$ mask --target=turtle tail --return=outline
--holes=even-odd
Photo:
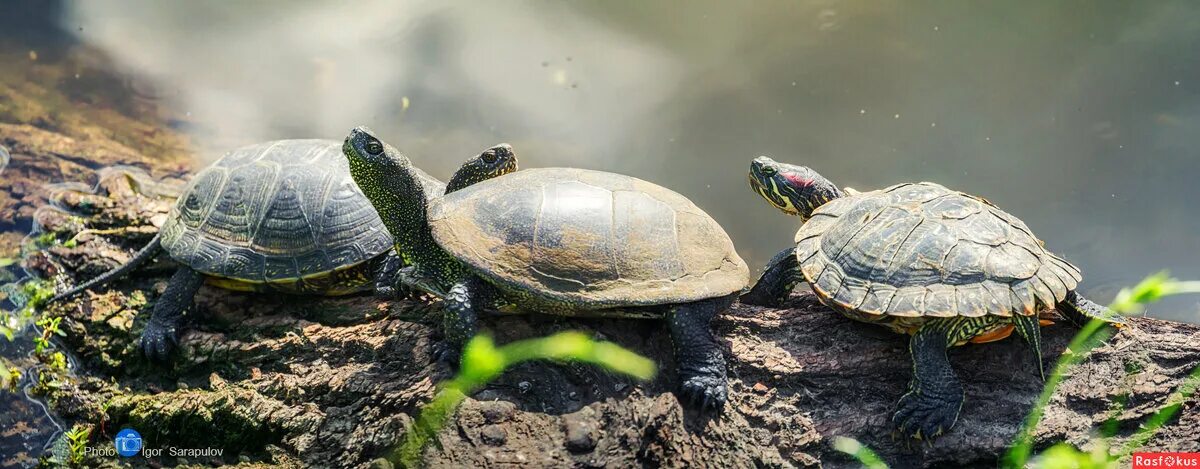
[[[1073,290],[1068,292],[1065,299],[1056,306],[1060,313],[1077,327],[1081,327],[1092,319],[1096,319],[1120,328],[1127,324],[1127,320],[1119,314],[1105,307],[1099,305],[1085,298]]]
[[[156,255],[160,249],[161,243],[161,233],[155,235],[153,239],[144,247],[136,253],[132,259],[128,262],[95,278],[51,298],[47,304],[52,303],[70,298],[86,290],[104,285],[126,274],[130,271],[142,264]]]

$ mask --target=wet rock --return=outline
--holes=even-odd
[[[480,405],[480,412],[486,422],[491,423],[501,423],[509,420],[516,414],[516,407],[514,403],[503,401],[492,401],[490,402],[482,402]]]
[[[507,440],[507,431],[500,425],[491,424],[483,427],[480,433],[485,443],[495,446],[502,446]]]
[[[573,414],[563,417],[566,447],[571,453],[584,453],[592,451],[596,447],[594,423],[585,417],[577,414]]]

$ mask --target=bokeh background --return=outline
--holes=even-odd
[[[748,3],[720,1],[465,2],[368,0],[360,1],[163,2],[154,0],[47,2],[45,40],[80,41],[100,50],[140,98],[159,101],[173,116],[172,124],[192,135],[197,166],[239,145],[275,138],[316,137],[339,139],[354,125],[370,125],[424,168],[444,178],[465,158],[499,141],[513,143],[525,167],[574,166],[626,173],[665,185],[693,199],[723,224],[755,269],[789,242],[799,221],[773,210],[747,188],[744,172],[757,154],[811,166],[841,185],[867,190],[905,181],[928,180],[983,196],[1025,220],[1050,248],[1084,268],[1086,292],[1105,302],[1121,287],[1163,268],[1182,278],[1200,278],[1200,58],[1200,3],[1188,0],[1148,2],[1042,1],[967,2],[810,0]],[[1200,301],[1183,296],[1151,307],[1150,315],[1200,323]]]

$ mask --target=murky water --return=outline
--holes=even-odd
[[[811,166],[843,185],[865,190],[903,181],[928,180],[984,196],[1025,220],[1051,247],[1084,269],[1084,291],[1106,302],[1117,288],[1164,268],[1181,278],[1200,279],[1200,60],[1200,3],[1186,0],[1156,2],[1018,1],[990,3],[797,1],[756,3],[754,9],[731,2],[469,2],[366,1],[182,2],[89,0],[0,9],[1,22],[0,39],[7,47],[38,47],[76,41],[102,51],[104,64],[122,73],[134,99],[155,101],[171,112],[173,125],[193,136],[198,165],[237,145],[275,138],[340,138],[354,125],[370,125],[432,173],[446,177],[461,160],[501,140],[514,144],[525,167],[574,166],[622,172],[663,184],[685,194],[723,223],[747,261],[758,267],[789,242],[798,222],[767,206],[745,186],[749,159],[761,154]],[[1200,301],[1190,296],[1153,305],[1153,316],[1200,323]],[[1,66],[31,67],[34,60]]]

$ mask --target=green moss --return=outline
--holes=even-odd
[[[21,288],[21,292],[25,299],[24,304],[25,308],[39,309],[49,301],[55,294],[55,289],[53,283],[47,280],[33,279],[22,284]]]
[[[0,335],[5,336],[9,341],[13,340],[14,333],[22,329],[35,320],[35,312],[55,294],[51,281],[34,279],[20,284],[12,283],[0,285],[0,293],[14,304],[19,306],[18,310],[14,312],[0,310]]]
[[[0,388],[12,393],[17,392],[17,386],[21,378],[21,370],[4,359],[0,358]]]
[[[56,245],[59,242],[55,233],[51,232],[46,232],[37,235],[32,238],[32,242],[37,249],[42,249]]]
[[[284,432],[278,423],[261,416],[276,415],[285,410],[282,404],[259,395],[252,390],[229,387],[217,390],[186,390],[150,395],[117,396],[107,404],[108,418],[116,425],[128,425],[138,429],[149,442],[157,446],[180,445],[220,447],[232,452],[260,452],[266,445],[278,443]]]
[[[125,304],[126,309],[138,310],[147,305],[148,301],[141,290],[134,290],[131,294]]]

